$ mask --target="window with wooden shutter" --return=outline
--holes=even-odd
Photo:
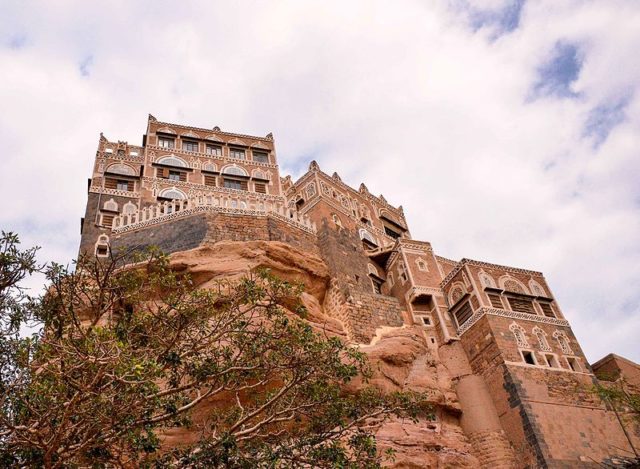
[[[254,182],[255,192],[259,193],[266,194],[266,184],[264,183],[262,183]]]
[[[135,185],[134,181],[127,181],[127,190],[131,192],[133,192],[135,189]]]
[[[473,311],[469,302],[465,301],[456,311],[454,314],[458,327],[462,326],[466,321],[470,319],[473,314]]]
[[[101,224],[106,227],[112,227],[113,221],[115,215],[103,213],[102,215],[102,219]]]
[[[554,318],[556,317],[550,303],[544,302],[539,302],[539,304],[545,316],[549,317]]]
[[[247,191],[248,189],[248,185],[246,181],[231,179],[224,178],[224,187],[232,189],[239,190]]]
[[[531,314],[536,314],[531,300],[525,298],[521,298],[509,297],[508,300],[512,310],[518,312],[526,313]]]
[[[117,189],[118,181],[118,179],[106,177],[105,180],[104,187],[108,189]]]
[[[217,185],[216,182],[216,177],[212,175],[205,174],[204,177],[204,183],[205,185],[214,187]]]
[[[492,307],[501,309],[504,308],[499,294],[491,293],[487,293],[488,297],[490,301]]]

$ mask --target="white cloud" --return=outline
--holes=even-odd
[[[21,1],[6,5],[0,23],[0,103],[0,137],[3,141],[0,227],[19,230],[26,244],[43,244],[43,258],[67,262],[76,254],[87,184],[100,130],[109,138],[140,143],[149,111],[160,119],[263,135],[274,131],[282,169],[300,175],[310,158],[316,158],[327,172],[336,171],[355,187],[363,180],[374,193],[383,192],[390,202],[404,205],[414,237],[431,241],[440,254],[454,258],[467,257],[543,270],[591,360],[612,351],[640,361],[636,340],[640,333],[640,268],[640,204],[638,144],[640,121],[640,66],[634,56],[640,39],[640,6],[634,1],[559,2],[551,0],[527,3],[513,11],[519,2],[491,0],[482,4],[454,0],[438,2],[191,2],[176,8],[158,1],[153,8],[122,1],[106,11],[85,1],[26,8]],[[582,66],[571,88],[577,97],[543,96],[530,100],[539,72],[559,43],[577,46]],[[585,130],[595,112],[623,99],[624,103],[607,138],[597,146]]]

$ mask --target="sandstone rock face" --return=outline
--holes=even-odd
[[[424,420],[417,422],[395,420],[371,424],[381,449],[393,448],[396,457],[387,464],[395,468],[408,468],[481,467],[460,425],[460,408],[449,371],[438,358],[436,349],[428,345],[420,327],[416,326],[380,328],[375,339],[370,344],[360,346],[369,358],[374,373],[369,384],[388,392],[399,390],[411,390],[428,393],[436,411],[436,420],[430,421]],[[347,338],[344,326],[338,318],[330,316],[323,308],[324,300],[330,285],[331,278],[327,267],[319,256],[277,241],[256,241],[240,242],[224,241],[171,255],[171,264],[178,271],[188,272],[200,288],[207,288],[222,280],[238,278],[259,267],[265,267],[281,278],[303,282],[306,291],[302,299],[309,312],[307,319],[313,326],[330,334]],[[195,441],[196,437],[183,429],[176,429],[165,433],[165,442],[168,446]],[[355,382],[350,385],[356,387],[362,382]]]

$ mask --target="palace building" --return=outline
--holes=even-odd
[[[640,448],[640,428],[626,425],[590,390],[597,379],[544,276],[541,272],[469,259],[453,260],[438,256],[429,242],[413,239],[402,206],[393,206],[382,196],[373,195],[363,183],[357,189],[345,184],[337,174],[328,175],[314,161],[298,181],[280,174],[273,135],[261,137],[162,122],[150,115],[141,146],[110,140],[101,135],[88,188],[88,203],[82,223],[81,252],[103,257],[118,248],[156,245],[169,254],[220,241],[279,241],[320,256],[332,276],[321,304],[326,314],[342,322],[353,344],[370,344],[383,329],[419,326],[434,359],[453,379],[461,410],[454,416],[485,467],[595,467]]]

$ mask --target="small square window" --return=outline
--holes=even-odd
[[[180,181],[180,172],[176,171],[169,171],[168,179],[175,181]]]
[[[108,246],[106,245],[98,245],[96,249],[96,256],[99,257],[106,257],[108,254]]]
[[[432,326],[432,321],[430,316],[420,316],[421,321],[424,326]]]
[[[129,185],[128,181],[124,180],[118,180],[116,184],[116,189],[119,190],[124,191],[128,191]]]
[[[269,158],[267,153],[265,152],[253,151],[253,160],[260,163],[267,163],[269,162]]]
[[[524,362],[530,365],[536,365],[535,357],[534,356],[533,352],[524,350],[522,351],[521,351]]]
[[[262,183],[255,182],[254,185],[255,188],[255,192],[259,193],[266,194],[266,184]]]
[[[160,137],[158,139],[158,146],[164,148],[173,149],[174,147],[174,138]]]

